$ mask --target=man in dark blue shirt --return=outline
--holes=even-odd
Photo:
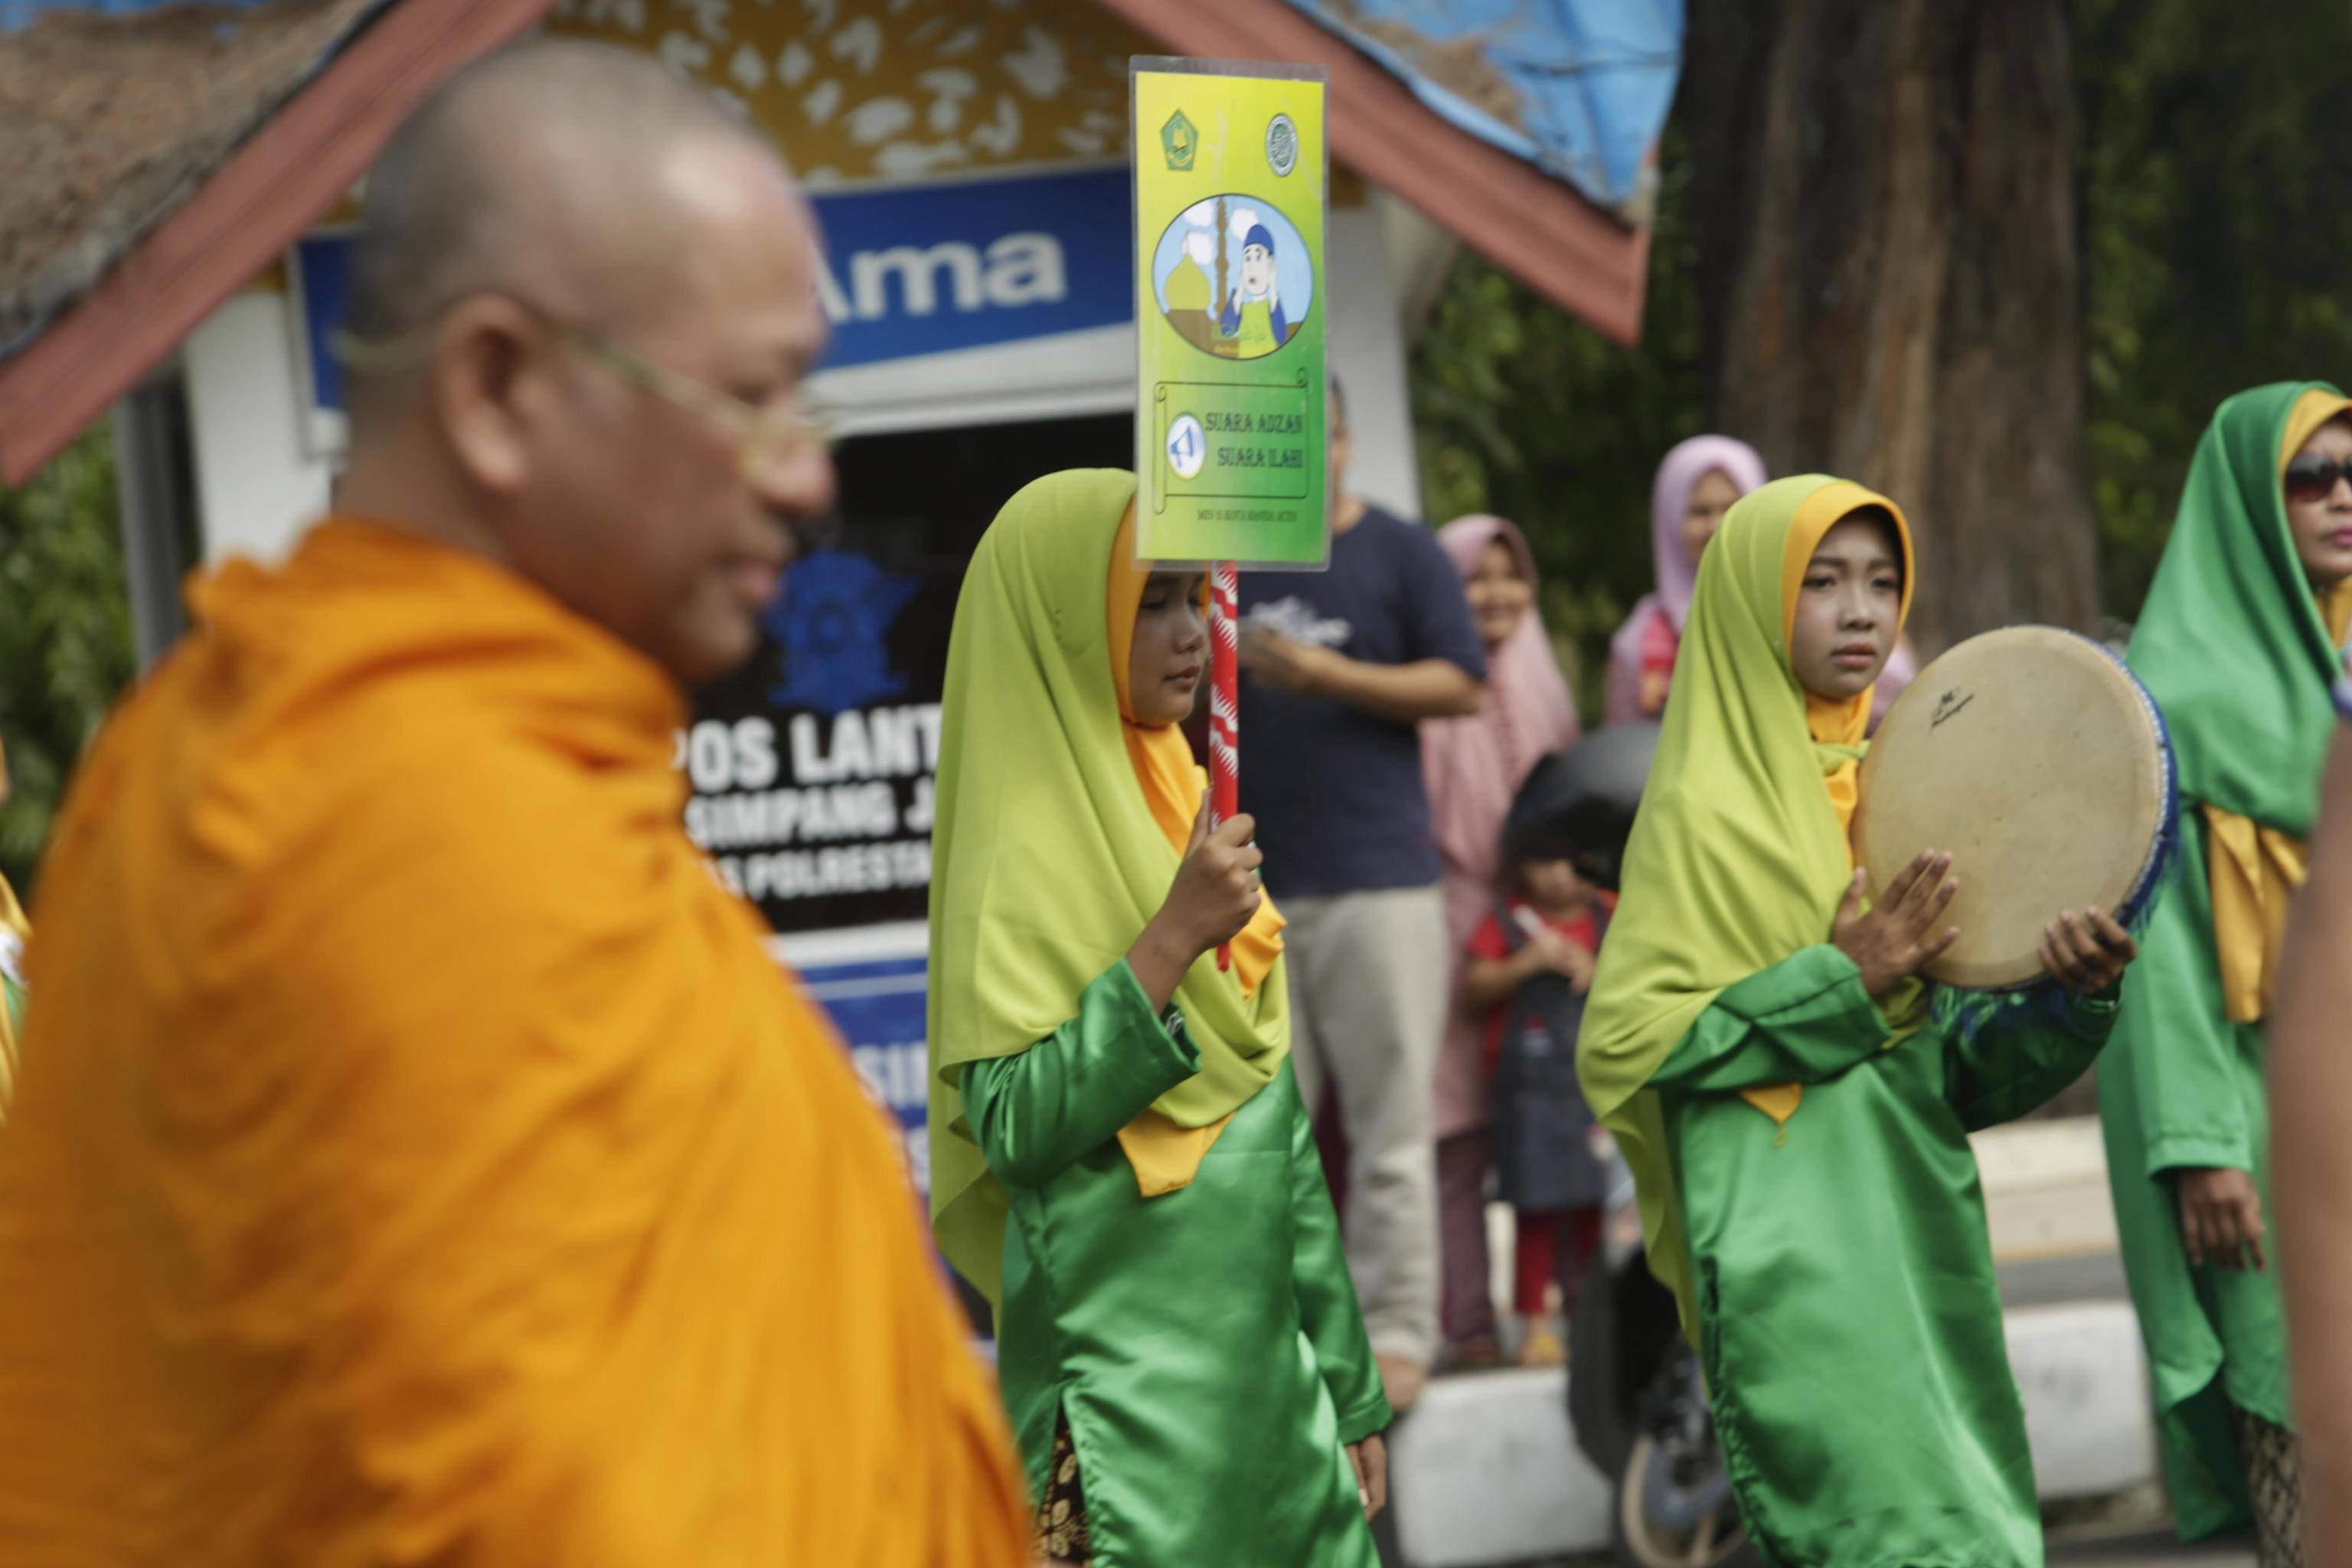
[[[1329,571],[1320,574],[1251,573],[1241,583],[1244,670],[1242,808],[1255,816],[1266,881],[1288,920],[1294,1066],[1308,1107],[1318,1107],[1327,1081],[1335,1089],[1350,1151],[1344,1228],[1351,1268],[1392,1406],[1410,1408],[1438,1346],[1439,1263],[1432,1092],[1449,975],[1444,910],[1420,753],[1419,721],[1475,712],[1483,700],[1484,652],[1455,571],[1428,531],[1343,492],[1350,441],[1339,385],[1332,385],[1329,466],[1332,542]]]

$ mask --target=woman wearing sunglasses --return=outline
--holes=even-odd
[[[2267,1243],[2268,1131],[2263,1087],[2266,1019],[2290,894],[2304,879],[2304,840],[2313,819],[2352,598],[2352,403],[2331,385],[2288,383],[2256,388],[2223,402],[2201,442],[2127,658],[2170,722],[2183,805],[2181,877],[2154,914],[2098,1079],[2110,1173],[2129,1282],[2147,1342],[2178,1525],[2184,1539],[2255,1524],[2263,1565],[2298,1563],[2299,1488],[2276,1270]]]

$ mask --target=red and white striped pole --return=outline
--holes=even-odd
[[[1212,565],[1212,675],[1209,737],[1212,828],[1228,820],[1238,812],[1238,672],[1237,567],[1234,563],[1223,562]],[[1230,946],[1220,944],[1217,962],[1222,972],[1230,968]]]

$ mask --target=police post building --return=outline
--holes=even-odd
[[[37,264],[0,281],[0,473],[16,483],[110,406],[142,648],[151,658],[178,629],[173,579],[198,555],[279,555],[325,505],[342,442],[341,384],[324,343],[343,306],[356,177],[399,114],[471,57],[534,28],[644,49],[705,85],[782,147],[812,192],[825,237],[823,300],[835,337],[812,394],[841,416],[841,531],[791,571],[754,662],[698,699],[676,755],[693,787],[685,826],[724,879],[755,903],[904,1126],[916,1174],[924,1175],[924,925],[946,642],[963,563],[999,505],[1025,481],[1060,468],[1131,464],[1134,353],[1128,59],[1147,53],[1327,66],[1335,187],[1322,296],[1331,360],[1357,431],[1353,488],[1408,517],[1421,510],[1404,366],[1414,325],[1459,246],[1481,251],[1610,336],[1630,342],[1640,323],[1648,156],[1674,92],[1681,7],[1656,0],[1573,0],[1535,12],[1498,0],[273,0],[189,37],[190,69],[224,82],[213,119],[58,185],[51,228],[18,247]],[[122,93],[152,92],[171,6],[130,0],[0,0],[0,50],[64,36]]]

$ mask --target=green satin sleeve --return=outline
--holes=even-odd
[[[2250,1090],[2259,1096],[2260,1065],[2245,1049],[2248,1032],[2227,1016],[2215,950],[2205,816],[2201,810],[2183,810],[2181,859],[2176,883],[2163,896],[2140,940],[2141,952],[2125,982],[2130,1003],[2116,1047],[2131,1058],[2128,1101],[2144,1174],[2153,1177],[2181,1167],[2257,1169],[2256,1135],[2243,1103]]]
[[[1292,1120],[1289,1166],[1293,1217],[1293,1275],[1302,1329],[1311,1347],[1336,1414],[1339,1442],[1349,1445],[1389,1427],[1392,1418],[1347,1263],[1332,1199],[1314,1137],[1311,1120],[1301,1104]]]
[[[1839,949],[1825,943],[1807,948],[1721,992],[1651,1078],[1649,1087],[1691,1093],[1729,1092],[1789,1083],[1815,1084],[1838,1077],[1876,1051],[1888,1038],[1889,1026],[1862,984],[1859,968]]]
[[[1009,1188],[1040,1188],[1088,1153],[1103,1146],[1160,1096],[1199,1070],[1199,1054],[1182,1031],[1181,1016],[1165,1025],[1123,958],[1086,987],[1076,1015],[1025,1052],[967,1064],[961,1085],[966,1117],[991,1171]]]
[[[2020,1118],[2049,1100],[2082,1076],[2105,1047],[2117,1016],[2119,988],[2093,997],[2069,998],[2062,1014],[2012,1022],[1997,1017],[1970,1040],[1953,1039],[1949,1047],[1947,1094],[1967,1130],[1973,1131]],[[2031,1001],[2016,1012],[2032,1011]]]

